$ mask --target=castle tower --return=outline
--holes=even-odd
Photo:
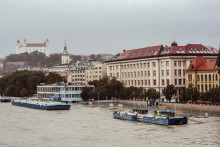
[[[17,54],[21,53],[19,52],[20,44],[20,40],[18,39],[16,43],[16,54]]]
[[[67,50],[66,40],[65,39],[64,48],[64,49],[61,56],[61,63],[64,64],[69,64],[70,62],[70,56]]]

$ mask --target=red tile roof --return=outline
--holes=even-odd
[[[108,62],[120,60],[126,60],[140,58],[158,57],[161,56],[173,56],[171,55],[180,56],[203,56],[207,55],[216,56],[218,55],[219,50],[212,47],[207,47],[201,44],[188,44],[185,46],[175,46],[163,47],[162,45],[158,46],[147,47],[138,49],[128,50],[127,50],[122,53],[117,57],[109,61],[106,62]]]
[[[203,56],[197,56],[193,61],[189,67],[188,67],[187,71],[194,71],[209,70],[213,70],[215,69],[216,61],[212,61],[208,62],[206,60]]]
[[[46,47],[46,43],[45,42],[43,43],[29,43],[25,45],[28,47]]]

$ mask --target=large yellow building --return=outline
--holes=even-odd
[[[216,61],[206,61],[206,59],[202,56],[197,56],[190,65],[186,72],[186,87],[190,86],[188,85],[193,85],[193,87],[197,88],[198,91],[202,93],[205,92],[209,91],[211,88],[215,88],[219,86],[220,75],[218,73],[218,69],[219,65],[218,60],[219,62],[219,55],[216,63]]]

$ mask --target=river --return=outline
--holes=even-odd
[[[197,146],[201,147],[206,146],[220,146],[220,117],[199,118],[197,120],[204,123],[198,123],[190,120],[187,125],[171,126],[163,126],[159,125],[136,122],[113,119],[113,112],[116,110],[108,107],[97,107],[77,104],[73,104],[70,110],[53,111],[39,110],[22,107],[13,106],[9,103],[0,103],[0,146],[30,147],[30,146],[61,147],[66,147],[70,146],[77,147],[112,147],[126,147],[165,146]]]

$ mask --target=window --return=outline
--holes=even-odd
[[[156,80],[154,78],[153,83],[153,85],[156,85]]]
[[[150,85],[150,80],[148,80],[148,85]]]
[[[197,81],[200,81],[200,77],[201,76],[197,75]]]
[[[110,77],[112,77],[112,73],[110,73]]]
[[[162,76],[164,76],[164,70],[162,70],[161,73]]]
[[[200,87],[199,83],[197,87],[198,91],[200,91]]]
[[[177,74],[177,70],[175,68],[174,73],[175,77]]]
[[[132,64],[130,64],[131,70],[132,68]]]
[[[130,76],[130,72],[128,72],[128,79]]]
[[[182,85],[182,79],[179,79],[179,85]]]
[[[161,67],[164,67],[164,61],[161,61]]]
[[[133,72],[131,72],[131,77],[133,77]]]
[[[181,76],[181,69],[178,70],[178,75]]]
[[[155,67],[156,67],[156,62],[152,62],[152,66]]]
[[[112,70],[112,66],[110,66],[110,70]]]
[[[183,85],[185,85],[185,79],[183,79]]]
[[[147,75],[147,71],[145,71],[145,78]]]
[[[140,63],[140,68],[142,68],[142,63]]]
[[[144,68],[146,68],[146,63],[144,63]]]
[[[183,61],[183,67],[186,67],[186,61]]]
[[[175,79],[175,85],[177,85],[177,79]]]
[[[166,75],[169,76],[169,70],[166,70]]]
[[[138,77],[140,77],[140,72],[138,70]]]
[[[140,85],[140,80],[138,80],[138,85]]]
[[[218,75],[216,73],[216,81],[218,81]]]
[[[211,75],[209,73],[209,81],[211,81]]]
[[[183,69],[183,74],[185,77],[185,69]]]
[[[174,65],[176,68],[177,61],[174,61]]]
[[[143,77],[143,71],[141,71],[141,77]]]
[[[181,67],[181,61],[178,61],[178,67]]]
[[[122,79],[124,77],[124,73],[122,71]]]
[[[153,70],[153,77],[156,77],[156,70]]]
[[[205,91],[207,91],[208,90],[207,85],[206,83],[205,85]]]
[[[148,71],[148,76],[150,76],[150,71]]]
[[[137,68],[139,68],[139,64],[137,64]]]
[[[148,64],[148,69],[150,67],[150,63],[148,61],[147,66]]]
[[[163,78],[162,81],[162,85],[165,85],[165,82]]]
[[[129,69],[129,63],[127,66],[127,69]]]
[[[147,80],[145,80],[145,85],[147,85]]]
[[[171,80],[167,79],[167,85],[170,85],[170,81]]]
[[[117,78],[119,78],[119,73],[117,73]]]
[[[205,73],[205,81],[207,81],[207,75]]]
[[[169,61],[166,61],[166,66],[169,66]]]
[[[203,81],[203,75],[201,75],[201,81]]]

